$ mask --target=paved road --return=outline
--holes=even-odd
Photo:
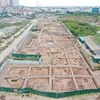
[[[21,34],[23,35],[21,35],[16,39],[14,41],[10,46],[0,53],[0,62],[2,62],[6,56],[7,57],[13,50],[15,46],[16,47],[20,42],[27,34],[32,27],[37,21],[37,19],[35,19],[31,21],[33,23]]]

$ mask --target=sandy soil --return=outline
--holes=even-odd
[[[4,97],[5,100],[100,100],[100,93],[92,94],[82,95],[70,97],[62,98],[63,99],[59,98],[61,99],[56,99],[45,97],[34,95],[28,95],[30,96],[22,95],[14,94],[4,93],[0,93],[0,97],[1,98],[1,96]],[[1,100],[1,99],[0,99],[0,100]]]

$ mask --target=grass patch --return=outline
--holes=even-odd
[[[63,22],[73,34],[74,36],[79,37],[80,36],[93,35],[97,32],[97,29],[95,25],[95,27],[90,25],[87,23],[83,23],[78,21],[72,20],[68,21],[68,20],[64,21]]]
[[[31,21],[22,21],[22,22],[10,23],[0,23],[0,29],[2,29],[6,27],[15,26],[24,26],[30,22]]]
[[[35,61],[39,61],[39,60],[41,57],[41,55],[37,55],[25,54],[12,54],[13,58],[17,60],[26,60]]]
[[[94,36],[94,42],[99,45],[100,45],[100,33],[96,34]]]

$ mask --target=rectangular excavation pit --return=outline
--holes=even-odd
[[[43,32],[42,35],[43,37],[45,35],[50,36],[50,32]]]
[[[30,68],[20,68],[15,67],[11,68],[11,69],[8,74],[8,76],[12,76],[25,77],[27,76],[28,70]]]
[[[44,44],[39,44],[38,52],[56,52],[54,53],[59,52],[64,52],[62,46],[63,45],[52,44],[54,45],[49,45],[46,43]]]
[[[67,36],[65,39],[61,39],[61,42],[66,46],[67,43],[68,45],[70,40],[71,41]]]
[[[34,88],[35,88],[36,85],[42,84],[46,85],[49,84],[49,78],[42,78],[44,77],[40,78],[36,77],[38,78],[32,78],[28,79],[27,87]]]
[[[72,45],[66,45],[65,49],[67,54],[67,52],[73,52],[71,53],[77,52],[76,48]]]
[[[68,45],[74,45],[72,41],[70,40],[66,41],[68,40],[64,41],[66,40],[63,41],[63,38],[62,40],[64,44],[65,48],[67,44]]]
[[[53,40],[54,44],[55,44],[58,43],[56,44],[62,43],[58,41],[60,40]]]
[[[60,32],[57,30],[50,30],[50,32]]]
[[[82,90],[85,89],[96,89],[96,86],[92,79],[93,78],[76,78],[76,81],[80,90],[81,88]]]
[[[53,87],[52,85],[53,91],[67,91],[65,92],[70,91],[71,91],[76,89],[72,78],[56,78],[52,80]]]
[[[18,77],[14,78],[16,77],[12,78],[5,78],[1,85],[0,86],[5,87],[18,88],[22,88],[23,85],[25,80],[20,78],[16,78]]]
[[[49,53],[50,52],[50,48],[48,47],[39,47],[37,51],[38,52],[40,53],[41,52]]]
[[[30,47],[32,48],[24,47],[26,48],[23,47],[20,52],[21,53],[32,54],[36,53],[35,52],[36,47]]]
[[[49,45],[46,43],[48,42],[44,43],[39,43],[39,46],[37,47],[43,48],[41,47],[46,48],[44,47],[49,48]]]
[[[44,39],[40,39],[39,44],[42,43],[46,43],[46,40]]]
[[[80,58],[80,56],[78,52],[76,51],[70,51],[66,52],[67,57],[70,58]]]
[[[44,65],[50,65],[51,64],[50,59],[50,54],[48,53],[38,53],[42,56],[42,60],[41,64]]]
[[[52,63],[51,61],[52,65],[68,65],[67,59],[59,58],[55,58],[57,59],[52,59]]]
[[[30,53],[35,51],[36,45],[37,45],[38,41],[37,39],[31,38],[31,40],[30,39],[28,36],[27,40],[23,43],[22,47],[18,50],[18,53]],[[29,42],[29,41],[31,41]],[[30,52],[29,52],[30,51]]]
[[[59,33],[57,32],[52,32],[51,35],[54,36],[59,36]]]
[[[49,75],[49,68],[41,67],[37,67],[39,68],[32,68],[31,71],[30,76],[42,76]]]
[[[64,52],[63,47],[60,45],[56,46],[54,46],[50,47],[50,52],[53,52],[51,53],[56,52]]]
[[[63,43],[62,40],[54,40],[53,39],[54,43],[60,44],[63,45],[60,43]]]
[[[52,59],[57,58],[66,58],[65,54],[63,53],[52,53],[51,56],[52,54]]]
[[[62,32],[63,33],[60,33],[61,38],[62,37],[65,37],[66,39],[67,34]]]
[[[32,34],[30,34],[23,44],[22,47],[24,46],[28,46],[31,42],[33,38],[32,35]]]
[[[23,44],[21,48],[26,47],[31,43],[32,39],[33,39],[31,35],[30,34]],[[20,51],[20,50],[19,49],[19,51]]]
[[[60,76],[66,76],[71,75],[71,73],[70,68],[63,68],[59,67],[57,68],[52,68],[52,75],[57,76],[57,75]]]
[[[52,42],[53,41],[51,37],[47,38],[46,37],[46,42]]]
[[[69,43],[70,44],[66,43],[64,44],[63,44],[65,48],[66,52],[68,52],[70,50],[75,49],[74,45]],[[62,41],[62,43],[63,43],[63,42]]]
[[[42,39],[46,40],[46,38],[50,38],[50,36],[44,35],[45,36],[41,36],[40,39],[41,41],[41,39],[44,40]]]
[[[84,75],[88,76],[89,74],[87,69],[79,68],[72,68],[74,75]]]
[[[73,65],[79,65],[83,67],[86,67],[83,65],[85,65],[82,59],[80,58],[70,58],[68,59],[70,64]]]
[[[92,75],[93,75],[96,83],[99,88],[100,88],[100,70],[96,70],[98,71],[93,71]]]
[[[28,46],[31,48],[35,48],[36,47],[38,43],[38,39],[35,39],[33,43],[30,43],[32,44]]]
[[[53,36],[52,39],[55,40],[61,40],[60,36],[59,38],[59,33],[58,36]]]

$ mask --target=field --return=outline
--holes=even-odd
[[[63,21],[66,20],[74,20],[86,23],[96,26],[94,25],[99,26],[100,26],[100,16],[95,14],[94,15],[90,15],[83,13],[79,13],[81,14],[77,13],[75,14],[68,14],[59,18],[59,20]]]

